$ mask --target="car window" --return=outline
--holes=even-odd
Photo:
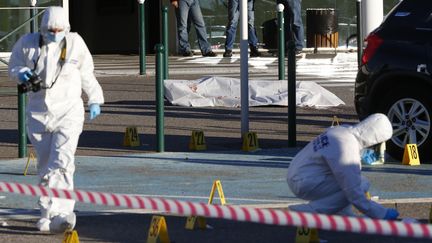
[[[412,28],[421,27],[423,28],[428,26],[432,27],[432,5],[430,0],[405,0],[398,5],[388,16],[386,20],[386,24],[400,28]]]

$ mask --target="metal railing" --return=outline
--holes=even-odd
[[[11,31],[1,38],[0,39],[0,43],[5,40],[9,37],[17,32],[31,22],[32,22],[46,11],[46,7],[1,7],[0,10],[30,10],[43,9],[43,10],[31,17],[25,21],[20,25]],[[8,65],[8,62],[0,57],[0,61],[5,64]]]
[[[17,97],[18,99],[18,157],[21,158],[25,157],[27,154],[27,136],[25,126],[26,128],[25,113],[25,108],[27,100],[25,94],[18,91]],[[20,25],[8,33],[0,39],[0,43],[30,23],[30,31],[35,33],[36,27],[36,20],[39,16],[45,12],[45,8],[37,7],[31,6],[33,7],[20,7],[0,8],[0,10],[12,10],[16,9],[19,10],[30,10],[30,18],[25,21]],[[0,58],[0,61],[8,66],[8,62]],[[44,9],[36,14],[35,11],[37,9]]]

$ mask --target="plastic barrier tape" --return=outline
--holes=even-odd
[[[60,189],[56,189],[17,183],[0,182],[0,191],[32,196],[45,196],[76,200],[80,202],[111,206],[147,209],[155,210],[185,216],[200,216],[266,224],[277,225],[298,226],[327,230],[370,234],[398,236],[402,237],[425,238],[432,239],[432,225],[415,223],[408,223],[396,221],[379,220],[359,217],[349,217],[333,215],[315,214],[299,212],[279,210],[242,207],[241,206],[217,205],[202,203],[195,203],[183,201],[159,198],[142,197],[138,196],[122,194],[116,194],[78,190],[72,191]]]

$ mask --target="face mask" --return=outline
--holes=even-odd
[[[63,31],[55,33],[51,32],[47,32],[49,33],[46,35],[48,41],[53,42],[57,42],[57,43],[61,41],[62,41],[65,36],[65,32]]]

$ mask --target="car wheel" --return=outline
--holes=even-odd
[[[426,162],[430,160],[431,156],[432,137],[431,124],[431,118],[432,112],[431,108],[432,104],[432,98],[426,95],[419,94],[422,89],[418,89],[415,91],[411,89],[399,89],[399,92],[393,92],[383,98],[380,106],[379,111],[387,115],[393,126],[393,136],[387,143],[387,151],[393,158],[402,160],[404,150],[406,143],[413,143],[417,145],[421,162]]]

